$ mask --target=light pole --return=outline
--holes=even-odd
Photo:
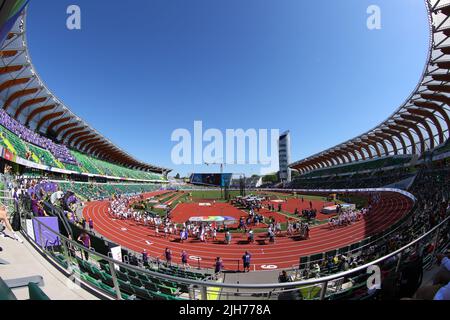
[[[223,189],[224,187],[222,181],[223,181],[224,167],[227,164],[223,163],[211,163],[205,162],[205,165],[209,166],[212,165],[220,165],[220,173],[221,181],[220,185],[221,193],[221,198],[224,199],[224,194]]]

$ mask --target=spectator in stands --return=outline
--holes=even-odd
[[[422,282],[423,276],[423,260],[421,256],[413,252],[402,264],[401,279],[400,293],[401,297],[412,297],[419,288]]]
[[[414,296],[413,299],[422,300],[450,300],[450,279],[446,277],[450,274],[450,255],[445,256],[440,254],[437,258],[437,262],[440,266],[440,268],[434,277],[433,281],[433,285],[424,286],[419,289]]]
[[[331,257],[327,260],[326,266],[328,275],[329,274],[333,273],[332,272],[333,266],[334,268],[334,263]]]
[[[17,187],[15,187],[13,192],[13,196],[14,206],[15,212],[19,212],[19,191]]]
[[[278,282],[281,283],[286,283],[290,282],[290,280],[288,276],[286,271],[284,269],[279,276],[278,278]]]
[[[64,145],[60,145],[55,143],[49,139],[42,136],[26,127],[14,119],[9,116],[4,110],[0,110],[0,124],[16,135],[21,139],[30,143],[38,146],[49,151],[58,159],[68,164],[79,165],[71,154],[68,148]],[[32,152],[28,151],[25,156],[28,160],[32,160]],[[42,156],[40,161],[45,161]]]
[[[31,201],[32,210],[35,216],[42,217],[47,216],[47,214],[44,209],[41,201],[39,201],[36,195],[37,194],[32,194]]]
[[[1,204],[0,205],[0,224],[2,224],[3,223],[8,230],[12,233],[14,239],[21,243],[23,243],[23,241],[17,234],[13,229],[10,223],[8,218],[7,213],[8,208],[5,206]],[[4,237],[5,236],[3,230],[1,233],[0,231],[0,235]]]
[[[78,238],[77,241],[81,243],[86,249],[91,249],[91,241],[90,237],[85,230],[84,230]],[[82,250],[84,253],[85,260],[88,261],[89,259],[89,252],[86,250]]]
[[[434,297],[434,300],[437,301],[442,301],[444,300],[449,301],[450,299],[450,281],[448,284],[440,289],[439,290]]]
[[[436,285],[440,285],[446,284],[450,282],[450,255],[444,256],[446,255],[438,255],[437,257],[437,261],[440,266],[440,269],[434,278],[434,284]]]
[[[314,277],[319,277],[320,275],[321,269],[319,263],[315,263],[313,266],[312,270],[311,271],[311,275]]]

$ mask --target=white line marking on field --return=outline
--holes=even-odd
[[[191,260],[198,261],[202,261],[202,258],[200,257],[194,256],[190,256],[189,259]]]
[[[278,269],[278,266],[274,265],[262,265],[261,268],[265,270],[274,270]]]

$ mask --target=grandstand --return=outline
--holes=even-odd
[[[25,37],[25,14],[22,13],[10,30],[8,38],[2,46],[0,68],[5,71],[0,73],[0,96],[4,103],[3,108],[0,112],[0,144],[3,149],[1,154],[6,154],[8,159],[13,163],[51,172],[70,174],[92,175],[117,179],[165,182],[167,174],[170,170],[143,163],[135,159],[113,144],[94,129],[78,117],[46,88],[30,61],[27,44]]]
[[[409,154],[405,156],[386,157],[372,160],[360,161],[353,163],[335,166],[331,168],[326,169],[322,169],[316,170],[310,173],[304,174],[303,177],[319,177],[340,176],[356,174],[371,173],[375,171],[388,170],[398,168],[408,167],[412,160],[412,158]]]
[[[242,183],[244,184],[246,188],[257,188],[261,187],[262,183],[262,177],[260,176],[252,176],[254,177],[246,178],[234,177],[231,181],[231,187],[234,188],[238,189],[240,188]]]
[[[226,198],[218,187],[198,187],[167,176],[172,170],[137,160],[77,116],[44,85],[30,60],[26,35],[26,1],[13,1],[1,8],[0,93],[3,108],[0,112],[0,162],[4,172],[0,182],[1,199],[11,214],[12,236],[0,242],[9,255],[0,255],[0,268],[7,266],[0,279],[0,300],[30,299],[35,300],[59,299],[150,300],[186,301],[191,300],[398,300],[403,298],[434,299],[418,294],[430,284],[444,288],[450,280],[442,264],[450,243],[450,178],[449,111],[450,0],[425,0],[430,24],[430,41],[429,54],[421,80],[407,100],[384,122],[364,134],[290,165],[300,174],[293,182],[280,188],[262,189],[262,176],[232,179]],[[382,286],[374,289],[367,286],[368,270],[375,266],[383,271]],[[21,250],[18,233],[25,239],[27,265],[32,265],[33,274],[24,274],[27,268],[14,259]],[[435,281],[415,281],[404,276],[412,273],[412,266]],[[8,228],[7,222],[0,216],[0,227]],[[73,284],[82,286],[72,291]],[[392,278],[399,280],[392,286]]]
[[[162,186],[155,184],[140,184],[136,183],[132,184],[123,183],[111,184],[82,183],[78,182],[63,182],[59,181],[55,183],[63,192],[71,191],[75,193],[80,199],[89,200],[102,199],[107,198],[111,198],[114,194],[133,195],[137,195],[154,191],[159,189]]]

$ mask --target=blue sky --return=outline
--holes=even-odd
[[[420,0],[346,0],[340,1],[260,0],[132,0],[125,2],[98,0],[31,0],[28,12],[28,40],[34,65],[49,88],[77,114],[106,136],[140,160],[170,168],[185,175],[194,171],[218,171],[218,167],[192,166],[175,166],[171,160],[171,150],[176,144],[170,140],[172,132],[179,128],[193,129],[194,120],[202,120],[206,128],[230,129],[243,128],[292,130],[292,160],[296,161],[347,140],[372,128],[385,119],[402,103],[415,87],[423,70],[428,47],[428,29],[424,2]],[[71,31],[66,28],[66,8],[73,3],[79,5],[82,11],[82,30]],[[366,27],[367,7],[372,4],[379,5],[382,15],[382,29],[371,31]],[[239,173],[259,173],[258,166],[231,166],[224,170]]]

